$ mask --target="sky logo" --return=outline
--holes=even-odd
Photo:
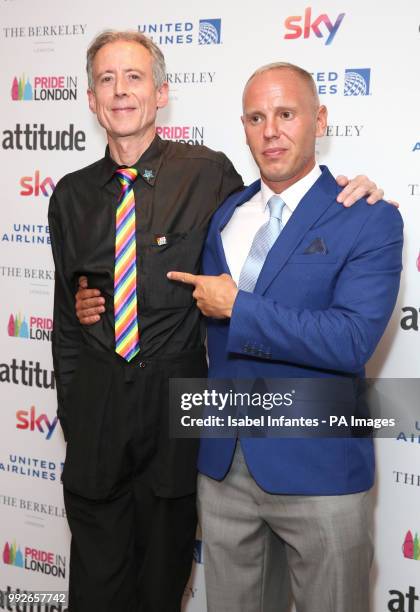
[[[199,21],[198,44],[200,45],[221,44],[221,18],[217,19],[203,19]]]
[[[35,406],[31,406],[30,411],[20,410],[16,412],[17,423],[16,427],[19,429],[28,429],[31,431],[37,430],[46,435],[46,440],[50,440],[58,422],[57,415],[51,422],[46,414],[41,414],[37,416]]]
[[[344,91],[344,96],[363,96],[370,95],[370,69],[366,68],[352,68],[345,70]]]
[[[312,33],[319,38],[327,37],[324,45],[330,45],[332,42],[338,30],[345,15],[345,13],[340,13],[334,23],[333,23],[326,14],[322,14],[312,21],[312,11],[311,6],[305,9],[304,16],[290,16],[285,19],[285,28],[290,31],[283,37],[286,39],[293,39],[300,38],[303,34],[303,38],[309,38]],[[321,31],[321,26],[325,26]],[[301,23],[303,19],[303,26]]]
[[[26,196],[39,196],[41,192],[45,197],[50,197],[55,188],[55,185],[51,177],[47,177],[41,181],[40,175],[40,171],[36,169],[34,177],[29,176],[25,176],[20,179],[20,185],[22,188],[19,195]]]

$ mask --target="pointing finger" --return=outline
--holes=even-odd
[[[176,281],[178,281],[195,286],[198,280],[199,277],[200,276],[185,272],[173,271],[171,271],[167,273],[167,275],[168,279]]]

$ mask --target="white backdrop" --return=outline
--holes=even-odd
[[[60,177],[103,156],[105,139],[86,103],[85,48],[97,32],[105,28],[133,28],[151,34],[166,54],[171,92],[171,105],[160,113],[158,121],[163,137],[181,138],[225,151],[248,183],[256,178],[256,169],[245,145],[240,120],[242,84],[258,65],[281,60],[298,63],[313,73],[322,99],[329,109],[328,135],[319,142],[319,158],[337,174],[366,173],[386,189],[386,195],[399,200],[405,223],[404,275],[397,307],[382,343],[368,367],[371,376],[406,378],[420,376],[418,333],[420,320],[419,286],[420,124],[420,4],[415,2],[313,0],[311,5],[300,0],[228,3],[217,0],[199,3],[186,1],[151,3],[126,0],[123,5],[107,0],[89,3],[84,0],[0,0],[0,140],[1,144],[0,257],[1,300],[0,305],[0,404],[1,408],[0,485],[0,589],[67,590],[69,542],[60,481],[65,442],[56,422],[50,339],[52,321],[53,269],[47,223],[48,197]],[[420,612],[420,546],[416,534],[420,534],[420,408],[418,420],[396,438],[377,444],[378,471],[373,611]],[[202,612],[206,610],[201,549],[198,538],[193,580],[184,600],[187,612]],[[8,608],[0,593],[0,609]]]

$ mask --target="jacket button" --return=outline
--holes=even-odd
[[[146,363],[142,361],[143,362],[139,362],[139,366],[140,368],[144,368],[146,367]]]

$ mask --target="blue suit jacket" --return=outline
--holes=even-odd
[[[397,209],[384,202],[371,206],[362,199],[349,209],[335,202],[340,189],[328,169],[322,166],[322,175],[303,198],[266,258],[253,293],[239,291],[230,320],[208,319],[209,377],[214,378],[313,378],[343,375],[364,377],[364,366],[381,338],[396,302],[402,265],[402,219]],[[241,438],[241,443],[250,471],[259,485],[268,492],[290,494],[327,495],[353,493],[371,488],[374,477],[374,456],[372,440],[357,438],[272,438]],[[221,232],[237,207],[250,199],[260,188],[259,180],[243,191],[230,196],[212,218],[203,256],[203,274],[214,275],[229,272],[221,240]],[[236,439],[223,439],[202,439],[198,467],[201,473],[222,480],[230,467]],[[322,250],[312,247],[322,244]]]

